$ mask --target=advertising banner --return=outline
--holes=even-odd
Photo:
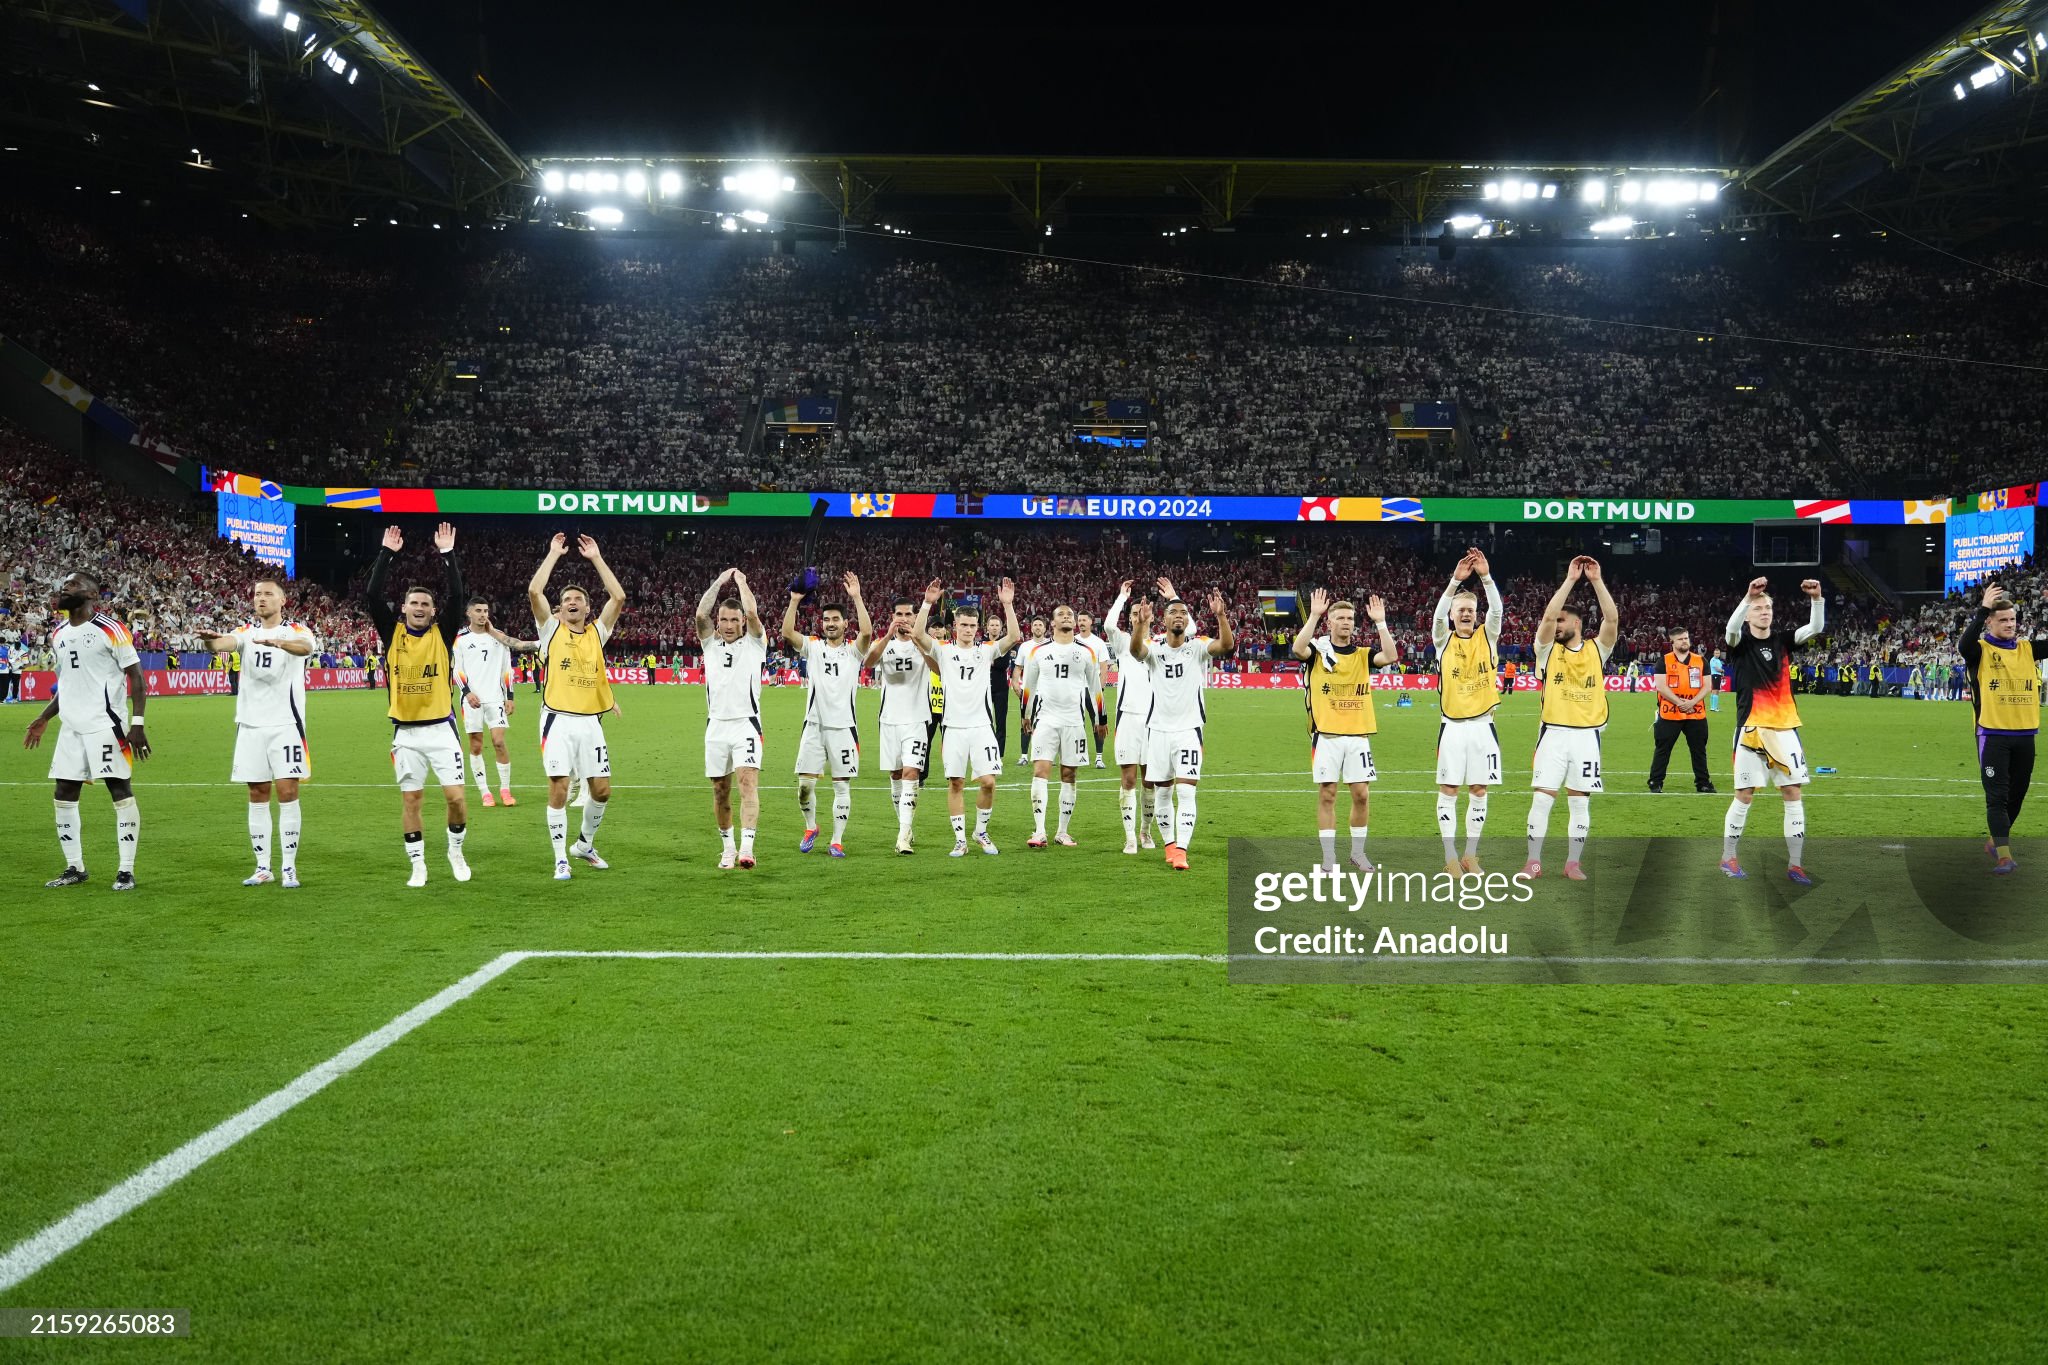
[[[295,577],[295,531],[296,507],[288,502],[223,492],[217,495],[217,533],[220,538],[248,547],[258,560],[281,570],[288,577]]]
[[[2022,506],[1959,514],[1952,511],[1945,523],[1944,591],[1951,593],[1987,580],[1999,569],[2032,556],[2035,543],[2035,507]]]

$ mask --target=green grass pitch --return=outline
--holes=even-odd
[[[193,1338],[174,1344],[0,1342],[0,1358],[386,1361],[787,1357],[841,1359],[2039,1359],[2048,994],[2031,987],[1233,987],[1213,962],[537,960],[521,964],[5,1293],[0,1306],[191,1309]],[[1308,834],[1314,808],[1295,693],[1215,693],[1193,872],[1122,855],[1112,773],[1086,775],[1073,849],[1031,853],[1021,771],[1006,774],[993,827],[1002,855],[950,860],[941,787],[924,789],[916,859],[894,856],[887,787],[869,759],[842,862],[801,855],[791,776],[801,695],[769,690],[760,868],[722,874],[701,761],[701,691],[627,688],[611,732],[618,787],[600,843],[613,868],[551,882],[529,691],[512,728],[519,808],[471,811],[472,884],[450,879],[429,795],[430,886],[408,892],[378,695],[314,695],[302,891],[238,886],[249,864],[226,699],[159,700],[150,710],[157,757],[137,777],[144,822],[138,894],[112,895],[112,822],[103,791],[84,798],[91,885],[57,893],[44,754],[14,751],[0,786],[12,848],[0,941],[0,1253],[507,950],[628,949],[1220,953],[1226,837]],[[1812,834],[1969,834],[1982,828],[1966,706],[1834,698],[1803,701],[1811,759],[1840,769],[1810,789]],[[1619,698],[1593,834],[1717,834],[1726,798],[1644,792],[1650,704]],[[1430,835],[1433,699],[1399,711],[1381,696],[1373,835]],[[1514,696],[1502,715],[1510,778],[1492,800],[1489,866],[1518,865],[1536,699]],[[1716,719],[1716,776],[1725,782],[1726,711]],[[1774,802],[1748,837],[1776,842]]]

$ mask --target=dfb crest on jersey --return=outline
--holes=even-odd
[[[1773,651],[1767,647],[1759,650],[1759,655],[1764,661],[1768,662],[1773,659]]]

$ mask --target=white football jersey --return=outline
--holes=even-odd
[[[935,651],[944,692],[942,723],[948,730],[985,728],[993,729],[994,721],[990,674],[997,656],[994,643],[983,642],[967,648],[940,642]]]
[[[1100,688],[1100,671],[1094,653],[1078,640],[1064,643],[1053,640],[1030,653],[1023,682],[1032,699],[1034,723],[1041,726],[1078,727],[1089,723],[1089,710]]]
[[[1162,637],[1149,642],[1147,660],[1152,695],[1147,725],[1152,732],[1198,730],[1205,722],[1204,690],[1212,659],[1208,637],[1190,636],[1177,648]]]
[[[1149,664],[1135,659],[1130,652],[1132,638],[1129,632],[1121,629],[1111,629],[1108,636],[1118,677],[1118,701],[1116,713],[1119,719],[1128,716],[1142,724],[1149,713],[1152,695]]]
[[[705,667],[709,720],[758,720],[761,673],[767,654],[766,639],[743,630],[736,640],[728,642],[714,634],[705,643]]]
[[[242,626],[234,634],[241,646],[242,671],[236,706],[237,725],[254,728],[296,727],[303,735],[305,713],[305,674],[312,655],[300,656],[276,647],[278,641],[301,640],[316,652],[320,646],[317,638],[305,623],[283,622],[269,629],[253,623]]]
[[[117,730],[125,734],[129,715],[126,669],[141,662],[128,630],[110,615],[102,613],[77,626],[66,620],[53,635],[59,721],[67,728],[80,731]]]
[[[861,656],[855,644],[845,640],[835,647],[821,637],[807,638],[804,650],[807,680],[806,724],[816,722],[827,728],[849,729],[855,726],[854,700],[861,667]]]
[[[486,705],[503,702],[510,687],[512,659],[509,649],[492,635],[473,631],[465,627],[457,636],[453,649],[453,666],[459,689],[472,692]]]
[[[928,682],[930,669],[925,657],[913,642],[892,637],[885,644],[875,669],[882,694],[879,722],[885,725],[925,725],[930,717]]]

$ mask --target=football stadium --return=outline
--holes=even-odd
[[[894,20],[332,0],[0,1],[0,696],[21,738],[0,781],[11,844],[0,931],[0,1359],[393,1360],[2041,1360],[2048,1201],[2048,812],[2030,801],[2048,627],[2035,524],[2048,460],[2048,0],[1763,12],[1737,0],[1555,20],[1502,6],[1359,21],[925,28]]]

